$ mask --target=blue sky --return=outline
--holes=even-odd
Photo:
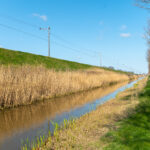
[[[6,48],[28,52],[47,56],[47,31],[39,31],[39,27],[51,27],[51,56],[54,57],[68,60],[80,62],[94,65],[113,66],[118,69],[133,71],[140,73],[146,73],[147,71],[146,53],[147,47],[145,39],[143,37],[145,27],[147,26],[148,14],[145,10],[135,7],[134,0],[58,0],[12,0],[1,0],[0,5],[1,6],[0,13],[0,46]],[[29,35],[23,32],[31,33],[39,37]],[[13,28],[17,29],[17,31],[12,29]],[[22,32],[17,32],[21,30]]]

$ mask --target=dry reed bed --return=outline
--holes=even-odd
[[[107,86],[115,82],[119,82],[127,80],[129,80],[129,76],[126,75],[100,69],[96,69],[81,71],[59,71],[49,70],[41,66],[37,67],[27,66],[22,66],[18,67],[12,66],[0,66],[0,104],[1,108],[8,107],[12,107],[20,105],[30,104],[35,101],[54,97],[68,94],[86,90],[91,89],[96,87],[100,87]]]

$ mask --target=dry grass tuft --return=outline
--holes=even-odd
[[[50,98],[68,94],[86,90],[94,88],[99,87],[107,86],[113,83],[129,80],[128,76],[124,74],[120,74],[115,72],[108,71],[101,69],[97,69],[74,71],[59,71],[49,70],[41,66],[37,67],[27,66],[22,66],[18,67],[12,66],[0,66],[0,104],[1,108],[8,107],[12,107],[20,105],[30,104],[38,100]]]

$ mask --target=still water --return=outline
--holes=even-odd
[[[110,86],[111,87],[97,89],[86,92],[78,93],[80,94],[75,94],[61,98],[57,98],[41,102],[28,106],[24,106],[7,110],[1,111],[0,112],[0,150],[20,150],[21,145],[21,141],[25,140],[28,137],[31,141],[35,139],[37,135],[38,136],[45,134],[47,134],[49,127],[49,123],[50,121],[57,122],[59,125],[65,119],[69,120],[71,118],[77,118],[93,110],[98,106],[111,99],[115,97],[117,93],[121,92],[127,88],[132,87],[134,83],[138,81],[134,81],[130,83],[122,83]],[[50,126],[50,130],[53,131],[53,126]]]

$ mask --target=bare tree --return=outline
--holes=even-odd
[[[148,25],[145,31],[146,31],[145,34],[145,38],[147,42],[148,47],[147,54],[148,69],[148,73],[150,74],[150,19],[148,22]],[[143,8],[147,10],[150,10],[150,0],[136,0],[136,5],[141,8]]]
[[[145,31],[145,35],[144,38],[146,39],[148,47],[147,52],[147,56],[146,54],[148,65],[148,72],[150,75],[150,19],[148,22],[148,25]]]
[[[149,11],[150,7],[150,0],[136,0],[136,5],[141,8],[148,9]]]
[[[144,38],[146,39],[148,47],[150,47],[150,20],[148,20],[147,27],[146,26],[145,31]]]
[[[147,57],[148,65],[149,75],[150,73],[150,47],[147,52]]]

